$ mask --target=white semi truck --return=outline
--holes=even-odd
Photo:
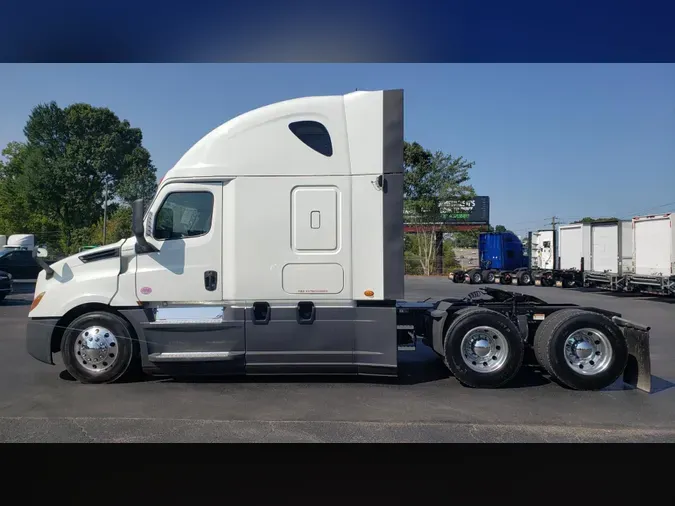
[[[84,383],[109,383],[137,372],[171,375],[274,374],[337,374],[397,376],[398,351],[414,349],[418,340],[434,349],[457,379],[471,387],[498,387],[509,382],[522,366],[527,347],[554,379],[573,389],[602,389],[621,377],[642,390],[651,390],[649,327],[629,322],[616,313],[593,308],[548,304],[535,297],[487,288],[460,299],[418,302],[404,302],[403,209],[403,90],[391,90],[289,100],[248,112],[216,128],[193,146],[164,177],[146,212],[142,200],[133,203],[133,237],[69,257],[45,267],[39,276],[27,326],[27,350],[35,358],[50,365],[58,351],[69,374]]]

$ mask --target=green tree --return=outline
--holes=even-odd
[[[607,222],[618,221],[618,218],[614,217],[607,217],[595,218],[589,217],[585,217],[580,220],[573,222],[574,223],[590,223]]]
[[[454,207],[469,199],[475,195],[473,188],[469,183],[469,171],[475,163],[438,151],[433,153],[415,142],[411,143],[405,142],[404,147],[404,203],[405,221],[412,226],[415,232],[415,240],[409,244],[414,248],[409,254],[408,258],[414,257],[424,275],[428,275],[432,272],[436,250],[436,234],[443,230],[443,213],[455,211]]]
[[[2,159],[0,159],[0,233],[6,235],[30,232],[34,233],[40,242],[40,237],[45,238],[54,237],[57,230],[56,224],[45,216],[35,211],[29,204],[28,196],[30,192],[30,187],[23,169],[26,161],[31,155],[26,143],[10,142],[2,152]]]
[[[477,248],[478,244],[479,236],[482,231],[480,230],[470,230],[468,231],[463,231],[457,232],[453,234],[453,240],[452,240],[454,247],[461,248]]]
[[[116,203],[126,204],[138,198],[149,200],[156,190],[156,171],[149,153],[142,145],[141,129],[131,127],[128,121],[120,119],[108,108],[76,103],[62,109],[54,102],[37,105],[32,111],[24,129],[26,140],[24,144],[13,143],[6,148],[6,161],[0,169],[0,190],[3,203],[0,207],[0,223],[12,223],[16,226],[24,226],[26,231],[33,232],[28,226],[30,220],[20,213],[28,212],[38,222],[58,228],[60,248],[66,254],[77,250],[103,216],[104,187],[107,186],[109,208],[113,211]],[[10,198],[13,204],[4,204]]]
[[[497,233],[502,233],[507,232],[507,228],[505,226],[501,225],[497,225],[494,230]]]
[[[131,227],[132,211],[130,206],[126,205],[121,205],[112,211],[108,217],[106,233],[106,243],[110,244],[132,236]],[[104,244],[103,237],[103,218],[91,228],[90,241],[93,244],[100,245]]]

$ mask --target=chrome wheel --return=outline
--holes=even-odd
[[[509,350],[508,343],[503,334],[493,327],[485,326],[472,328],[463,338],[461,344],[462,357],[466,365],[474,371],[481,373],[489,373],[494,372],[502,368],[508,359]]]
[[[118,343],[115,335],[109,330],[104,327],[98,326],[92,326],[84,330],[80,333],[75,341],[74,348],[75,355],[80,365],[90,372],[97,373],[101,373],[109,369],[114,364],[117,359],[118,353]]]
[[[574,332],[566,339],[564,351],[565,359],[568,366],[578,373],[584,375],[596,375],[606,370],[611,363],[613,356],[613,349],[609,340],[605,334],[598,330],[589,328],[583,328]]]
[[[531,281],[531,278],[529,274],[523,274],[521,278],[523,285],[530,285]]]

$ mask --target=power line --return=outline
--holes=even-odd
[[[629,219],[635,216],[643,215],[651,212],[671,206],[675,208],[675,202],[667,202],[669,203],[662,204],[635,212],[618,215],[618,219]],[[554,217],[557,225],[561,225],[564,222],[576,222],[581,221],[584,217],[573,217],[568,215],[563,217]],[[539,223],[548,225],[552,223],[552,219],[543,219],[518,222],[512,224],[515,225],[529,223]],[[528,229],[519,227],[520,228],[510,228],[513,232],[520,231],[529,231]]]

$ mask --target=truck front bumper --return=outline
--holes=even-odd
[[[54,365],[51,346],[52,336],[58,322],[58,318],[42,318],[38,319],[29,319],[26,332],[26,345],[28,353],[34,358],[47,364]]]

